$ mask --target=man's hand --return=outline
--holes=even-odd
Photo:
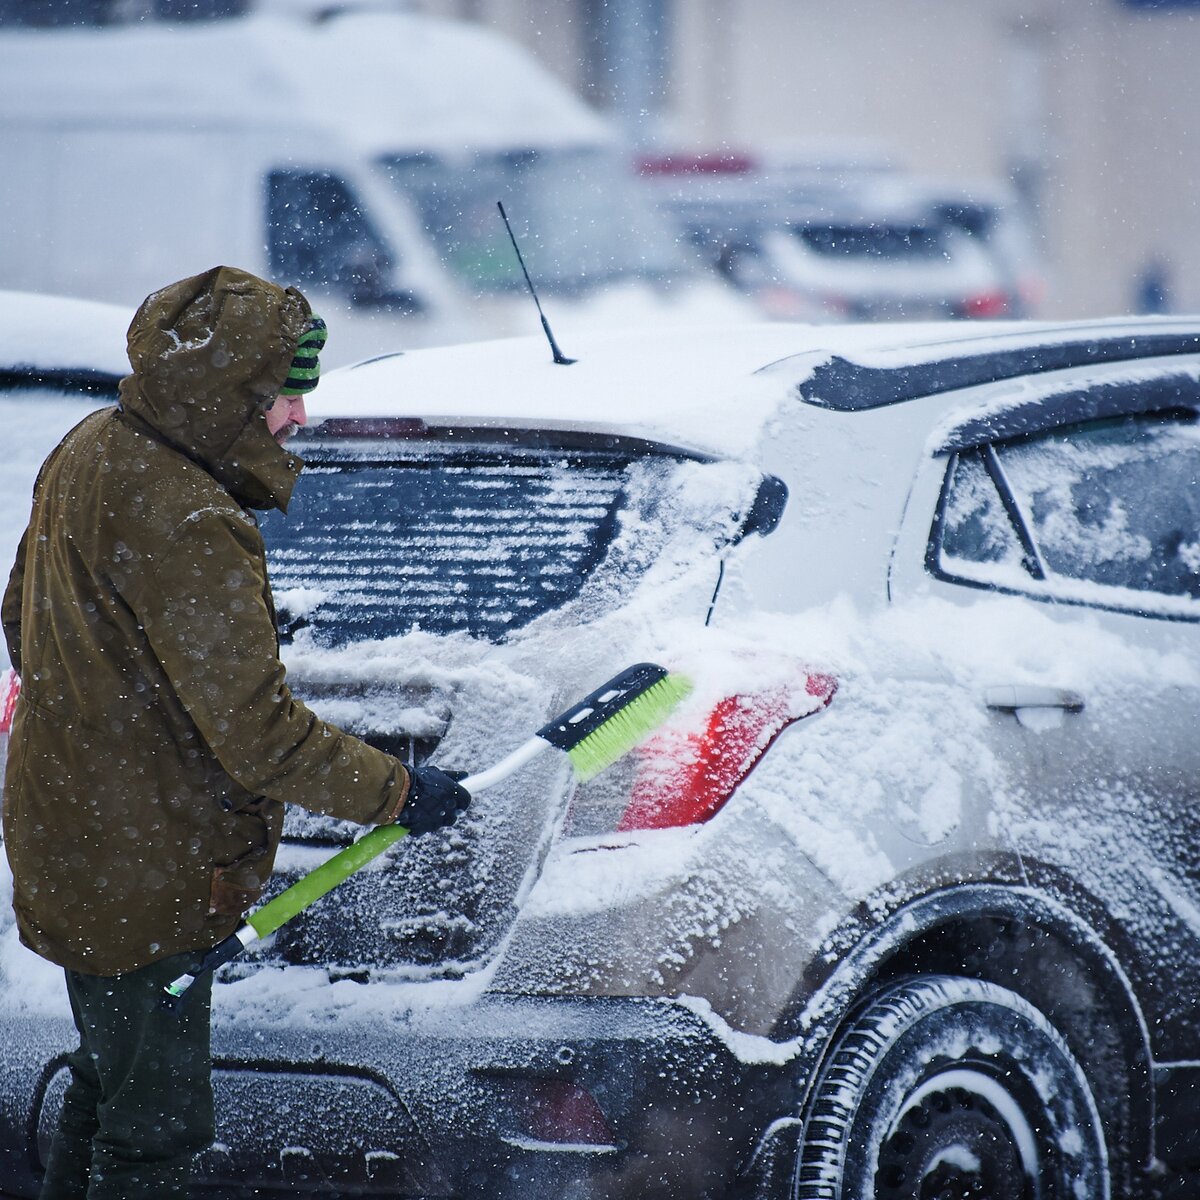
[[[410,836],[418,836],[452,824],[471,802],[471,794],[458,783],[453,775],[431,766],[409,768],[410,786],[408,796],[393,823],[408,829]]]

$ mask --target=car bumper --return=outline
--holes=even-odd
[[[803,1077],[796,1065],[743,1063],[711,1025],[678,1001],[640,999],[537,998],[488,994],[461,1005],[387,1010],[385,984],[365,984],[371,1017],[343,1004],[324,1021],[254,1020],[243,1011],[227,1022],[217,1010],[213,1033],[217,1140],[198,1160],[196,1185],[232,1197],[243,1191],[402,1197],[673,1196],[690,1198],[725,1195],[771,1117],[796,1105],[788,1081]],[[6,1123],[6,1186],[33,1196],[67,1076],[60,1057],[72,1046],[73,1029],[30,1019],[27,1079],[34,1081]]]
[[[211,1185],[330,1189],[393,1196],[701,1196],[722,1194],[753,1148],[754,1136],[783,1105],[789,1071],[760,1065],[748,1069],[711,1027],[689,1009],[669,1000],[554,998],[486,995],[461,1008],[408,1009],[366,1024],[340,1022],[324,1030],[220,1029],[215,1032],[218,1144],[201,1161],[200,1180]]]

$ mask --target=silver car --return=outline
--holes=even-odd
[[[204,1194],[485,1197],[1104,1198],[1148,1195],[1196,1166],[1192,1097],[1200,1078],[1200,748],[1200,423],[1200,321],[1141,320],[1059,325],[768,326],[581,338],[563,367],[532,339],[390,355],[331,373],[314,396],[299,453],[308,461],[289,514],[263,518],[291,686],[327,717],[403,757],[471,771],[502,757],[557,711],[627,664],[649,658],[692,680],[691,698],[631,756],[583,786],[551,755],[481,795],[455,829],[397,847],[222,973],[213,998],[219,1140],[199,1164]],[[0,931],[0,1178],[13,1195],[34,1196],[73,1029],[49,969],[17,946],[10,921]],[[353,829],[293,813],[280,857],[279,888],[349,841]]]
[[[1013,235],[1020,227],[1015,209],[984,193],[956,193],[909,175],[831,169],[800,176],[757,170],[735,158],[729,170],[650,174],[643,177],[644,188],[684,240],[772,320],[857,321],[1024,317],[1030,315],[1034,299],[1025,263],[1012,261]]]

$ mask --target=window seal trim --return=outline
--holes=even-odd
[[[1024,401],[1002,410],[968,418],[948,433],[937,448],[939,452],[955,451],[1036,436],[1064,426],[1111,418],[1146,416],[1156,413],[1200,412],[1200,379],[1192,372],[1173,370],[1156,379],[1135,380],[1123,379],[1088,385]]]
[[[298,432],[293,444],[303,453],[302,447],[318,448],[324,443],[354,441],[394,444],[440,442],[456,445],[491,445],[501,449],[516,447],[533,452],[570,454],[573,450],[591,453],[610,453],[615,457],[633,458],[655,456],[707,464],[722,461],[717,455],[639,437],[588,430],[567,430],[529,425],[503,424],[496,425],[444,424],[418,417],[344,417],[331,415],[313,420],[306,428]]]
[[[1172,613],[1116,604],[1108,604],[1061,595],[1048,590],[1042,594],[1032,589],[1028,591],[1007,585],[976,580],[948,572],[938,565],[930,568],[930,574],[939,581],[1004,595],[1017,596],[1042,603],[1057,604],[1135,617],[1184,623],[1200,623],[1200,603],[1196,614]],[[1052,580],[1047,580],[1047,585],[1052,587]]]
[[[873,366],[835,353],[813,368],[809,377],[795,388],[800,400],[810,405],[846,412],[869,410],[923,397],[1026,376],[1040,376],[1065,369],[1124,363],[1134,367],[1144,360],[1200,353],[1200,332],[1193,321],[1158,325],[1142,320],[1122,328],[1109,326],[1060,326],[1034,330],[1027,334],[961,340],[959,344],[929,343],[929,349],[945,348],[941,356],[898,366]]]

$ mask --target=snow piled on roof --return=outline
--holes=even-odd
[[[339,369],[325,376],[309,407],[310,423],[329,416],[418,417],[435,424],[498,425],[506,420],[559,429],[605,429],[632,436],[650,436],[726,454],[752,447],[764,422],[775,412],[786,391],[778,382],[756,382],[753,371],[796,345],[796,333],[764,324],[739,330],[733,336],[727,328],[635,334],[625,331],[584,336],[563,349],[578,361],[568,366],[553,364],[546,341],[531,337],[416,351]]]
[[[218,121],[245,127],[288,126],[298,133],[318,126],[371,154],[427,150],[456,155],[478,148],[506,149],[542,145],[594,144],[613,140],[607,125],[521,47],[481,27],[419,14],[349,13],[318,23],[264,15],[195,25],[152,24],[95,29],[5,31],[0,37],[0,94],[5,112],[40,118],[73,116],[152,124],[171,119],[207,124]]]
[[[134,311],[121,306],[85,300],[14,291],[0,291],[0,370],[25,367],[56,370],[75,369],[110,372],[119,377],[129,373],[130,367],[126,352],[126,333]]]
[[[757,445],[783,404],[798,393],[815,368],[837,356],[870,366],[899,368],[937,359],[954,346],[963,354],[979,354],[1046,342],[1073,341],[1130,328],[1128,320],[1057,325],[1027,322],[981,325],[964,322],[846,326],[734,323],[655,329],[606,329],[573,334],[562,352],[578,360],[570,366],[554,364],[544,338],[524,337],[383,355],[327,373],[307,404],[311,424],[328,417],[421,418],[433,424],[497,426],[509,421],[547,428],[595,430],[654,439],[719,455],[745,455]]]

